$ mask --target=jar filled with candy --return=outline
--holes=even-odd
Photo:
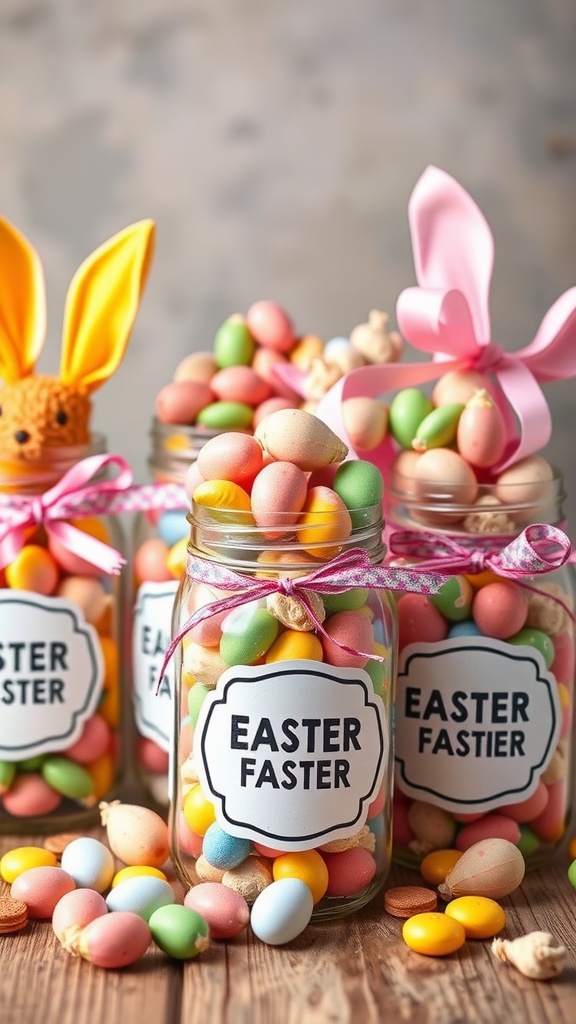
[[[0,375],[4,380],[0,400],[0,828],[6,832],[58,830],[83,824],[98,817],[98,801],[112,797],[119,782],[123,748],[121,733],[121,662],[119,640],[121,597],[122,537],[115,514],[123,507],[117,494],[131,486],[132,474],[124,460],[105,453],[105,438],[91,431],[91,394],[113,374],[124,354],[150,264],[154,233],[150,220],[134,224],[107,241],[84,262],[74,276],[67,295],[59,375],[39,375],[33,371],[44,340],[46,315],[43,276],[38,256],[28,241],[10,224],[0,218]]]
[[[394,605],[382,577],[382,478],[369,462],[343,462],[347,449],[327,427],[305,410],[283,410],[264,418],[253,436],[230,433],[208,442],[202,451],[204,481],[195,488],[189,518],[188,564],[175,603],[173,646],[177,673],[171,819],[172,855],[179,875],[185,886],[216,879],[241,892],[250,903],[274,880],[297,877],[311,889],[316,918],[335,917],[364,905],[383,884],[390,861],[391,716],[396,644]]]

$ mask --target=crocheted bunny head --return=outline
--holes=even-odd
[[[44,279],[39,258],[30,243],[8,222],[0,218],[0,376],[6,381],[0,391],[0,455],[9,459],[37,461],[47,449],[87,444],[90,439],[91,394],[115,372],[124,355],[152,260],[154,240],[154,224],[147,219],[123,230],[98,248],[81,266],[74,276],[66,298],[61,364],[58,376],[35,374],[34,369],[45,338],[46,316]]]

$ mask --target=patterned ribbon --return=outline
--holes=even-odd
[[[217,563],[189,554],[186,573],[191,580],[204,583],[232,593],[226,597],[203,606],[190,617],[172,640],[166,652],[159,677],[161,681],[174,652],[187,633],[199,622],[214,615],[277,593],[295,597],[304,605],[317,630],[350,655],[378,661],[383,661],[381,656],[357,650],[329,636],[318,619],[308,595],[312,593],[323,595],[342,593],[354,587],[408,591],[426,594],[438,593],[445,581],[441,575],[421,570],[420,566],[385,567],[373,564],[364,550],[355,548],[340,554],[311,573],[294,578],[254,578],[237,573]]]
[[[175,484],[132,486],[133,476],[129,465],[121,456],[105,454],[89,457],[80,461],[60,479],[56,485],[42,494],[30,496],[12,495],[0,495],[0,569],[10,564],[23,547],[30,527],[43,525],[48,533],[71,553],[90,563],[107,574],[118,574],[126,559],[116,550],[66,521],[101,514],[113,515],[127,512],[189,508],[189,501],[183,487]],[[119,471],[115,479],[95,479],[104,470],[115,466]]]

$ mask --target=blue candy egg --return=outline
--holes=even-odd
[[[162,513],[158,521],[157,528],[158,535],[169,547],[173,547],[176,543],[184,538],[188,537],[189,531],[189,526],[186,517],[186,512],[182,510],[170,510]]]
[[[481,636],[483,635],[472,619],[460,622],[454,623],[450,628],[448,635],[449,639],[454,638],[472,636]]]
[[[250,840],[230,835],[219,826],[215,821],[207,830],[204,836],[202,850],[203,855],[211,865],[224,871],[232,869],[242,863],[252,853],[252,844]]]
[[[250,920],[251,929],[260,940],[271,945],[280,945],[291,941],[305,929],[311,918],[313,907],[313,897],[310,888],[299,878],[284,878],[273,882],[260,893],[253,904]]]
[[[157,877],[148,875],[138,875],[120,882],[112,888],[105,900],[110,911],[126,911],[134,913],[148,921],[150,917],[159,907],[175,903],[175,893],[170,884],[166,881]]]

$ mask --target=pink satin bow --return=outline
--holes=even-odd
[[[421,385],[453,370],[475,370],[495,376],[506,402],[502,402],[508,429],[508,445],[498,471],[539,450],[550,440],[552,425],[550,412],[539,384],[576,376],[576,287],[565,292],[547,312],[533,340],[523,349],[509,354],[490,337],[489,292],[493,262],[493,236],[483,215],[468,193],[450,175],[430,165],[416,184],[409,203],[409,220],[418,286],[403,290],[396,305],[399,330],[416,349],[433,354],[432,362],[371,365],[351,372],[335,384],[319,403],[316,412],[349,446],[351,457],[357,457],[343,423],[340,404],[346,399],[359,396],[378,397],[385,392]],[[380,451],[370,452],[370,459],[383,470],[390,462],[391,452],[389,439]]]
[[[71,553],[85,560],[108,574],[117,574],[126,560],[118,551],[64,520],[78,518],[109,510],[112,498],[129,489],[132,482],[132,472],[129,465],[119,456],[105,454],[88,457],[77,464],[62,477],[55,486],[42,494],[33,496],[3,495],[0,499],[0,568],[4,568],[14,560],[23,546],[30,527],[43,525],[49,535],[59,542]],[[121,471],[114,479],[88,483],[103,470],[114,465]]]
[[[316,628],[323,636],[328,636],[317,616],[306,592],[312,592],[325,595],[341,593],[353,587],[364,587],[372,589],[391,589],[428,594],[437,593],[445,581],[439,574],[421,571],[420,566],[412,567],[406,566],[389,568],[373,564],[366,552],[360,549],[352,549],[338,555],[329,562],[308,574],[294,578],[254,578],[242,575],[216,563],[189,554],[186,573],[190,579],[233,593],[229,596],[205,605],[198,609],[181,628],[168,647],[159,677],[158,689],[173,654],[180,642],[197,623],[216,614],[262,599],[273,593],[281,593],[298,598],[306,608]],[[327,637],[348,654],[379,661],[384,659],[372,653],[358,651],[332,637]]]

